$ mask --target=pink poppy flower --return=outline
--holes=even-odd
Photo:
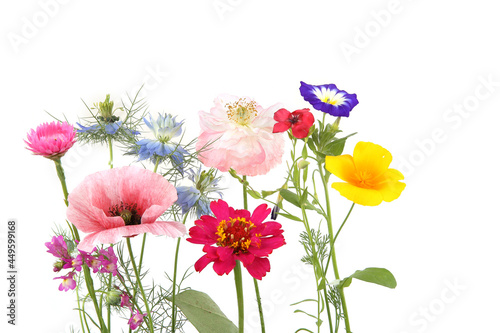
[[[56,160],[60,158],[72,147],[76,140],[75,137],[75,131],[73,126],[65,122],[54,122],[50,123],[44,123],[40,125],[34,130],[32,129],[27,135],[27,140],[23,141],[28,145],[27,149],[31,151],[36,155],[40,155],[49,159]]]
[[[235,210],[222,200],[212,201],[210,207],[215,217],[204,215],[199,220],[195,221],[195,226],[190,229],[188,241],[195,244],[204,244],[203,252],[207,253],[195,263],[195,270],[201,272],[209,263],[214,262],[213,268],[218,275],[229,274],[235,266],[237,260],[241,261],[252,277],[261,280],[270,270],[270,263],[267,257],[276,249],[284,245],[285,241],[282,233],[281,224],[273,221],[262,222],[272,211],[264,204],[257,207],[252,214],[246,210]]]
[[[132,166],[127,166],[94,173],[86,177],[70,194],[68,198],[69,204],[67,211],[68,220],[74,224],[81,231],[89,234],[78,245],[79,250],[90,252],[96,244],[110,244],[115,243],[123,237],[128,237],[147,232],[157,235],[166,235],[172,237],[178,237],[185,234],[185,227],[182,223],[166,221],[156,221],[177,199],[176,188],[160,175],[145,169]]]
[[[215,106],[208,113],[201,111],[199,112],[201,132],[196,147],[197,151],[206,148],[200,155],[200,159],[207,167],[214,167],[224,172],[232,168],[240,175],[254,176],[266,174],[272,168],[281,163],[284,147],[284,140],[281,134],[273,134],[273,127],[275,123],[273,116],[280,107],[279,103],[266,109],[257,104],[254,100],[246,97],[239,98],[231,95],[221,95],[214,100]]]

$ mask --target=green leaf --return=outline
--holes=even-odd
[[[227,333],[237,333],[238,329],[224,314],[213,300],[205,293],[193,290],[186,290],[176,295],[176,305],[183,313],[193,326],[201,333],[210,333],[214,332]],[[171,297],[166,298],[171,301]]]
[[[247,192],[252,198],[257,199],[261,199],[262,197],[259,192],[249,189],[247,189]]]
[[[301,155],[304,160],[306,160],[308,156],[307,147],[307,145],[304,145],[303,148]]]
[[[262,198],[266,198],[268,196],[273,194],[277,192],[279,190],[268,191],[262,190]]]
[[[284,213],[279,213],[279,215],[291,220],[300,222],[304,222],[300,218],[293,215],[288,214]]]
[[[285,200],[300,208],[300,201],[298,195],[297,195],[290,191],[286,189],[281,189],[280,192],[280,194],[283,198]]]
[[[386,269],[382,268],[377,268],[373,267],[371,268],[367,268],[363,270],[358,270],[347,278],[341,281],[341,287],[347,287],[350,285],[352,278],[356,278],[356,279],[380,285],[385,287],[394,289],[397,285],[395,278],[391,272]]]

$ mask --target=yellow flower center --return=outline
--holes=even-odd
[[[245,99],[241,98],[237,101],[232,103],[226,103],[225,108],[226,106],[228,119],[237,124],[243,126],[248,125],[256,117],[258,113],[256,109],[256,103],[253,101],[248,101]]]
[[[357,186],[360,187],[369,189],[374,187],[375,183],[374,185],[372,174],[366,171],[356,171],[355,175],[357,182]]]
[[[220,237],[217,240],[217,245],[224,247],[229,247],[233,248],[234,253],[247,252],[249,247],[251,243],[251,239],[250,230],[256,227],[251,221],[248,221],[244,218],[236,217],[238,218],[230,218],[229,221],[224,220],[220,221],[219,225],[217,228],[216,234]]]
[[[336,105],[341,104],[343,103],[345,99],[339,95],[335,95],[333,96],[325,95],[321,100],[322,102],[327,103],[332,105]]]

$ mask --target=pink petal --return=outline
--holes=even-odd
[[[268,259],[266,258],[260,258],[256,257],[252,263],[246,266],[245,266],[248,271],[250,275],[256,279],[261,280],[266,274],[266,273],[270,271],[270,263]]]
[[[186,232],[186,228],[182,223],[174,222],[156,221],[158,222],[136,225],[132,225],[109,229],[95,232],[87,236],[81,241],[77,247],[80,250],[89,252],[93,249],[94,245],[101,244],[113,244],[120,240],[122,237],[131,236],[148,232],[157,235],[164,235],[172,237],[178,237],[184,235]]]
[[[251,217],[251,221],[256,225],[258,225],[262,223],[267,216],[271,213],[271,209],[268,209],[267,204],[260,204],[254,211]]]
[[[234,268],[236,264],[236,262],[233,256],[230,256],[227,260],[223,261],[215,261],[213,266],[214,270],[218,275],[229,274]]]

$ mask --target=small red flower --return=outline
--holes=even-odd
[[[267,257],[274,250],[285,244],[281,224],[273,221],[262,222],[272,211],[264,204],[257,207],[252,214],[246,210],[235,210],[222,200],[211,202],[210,207],[215,217],[204,215],[195,222],[195,226],[190,228],[188,241],[195,244],[204,244],[203,250],[206,254],[197,261],[194,266],[196,271],[200,272],[212,261],[214,270],[218,275],[229,274],[236,265],[236,260],[241,261],[252,277],[261,280],[270,270],[270,264]]]
[[[305,138],[309,133],[309,131],[315,120],[313,114],[307,109],[303,109],[290,112],[285,109],[281,109],[274,113],[274,120],[279,121],[274,126],[273,133],[286,132],[291,126],[293,136],[299,139]]]

